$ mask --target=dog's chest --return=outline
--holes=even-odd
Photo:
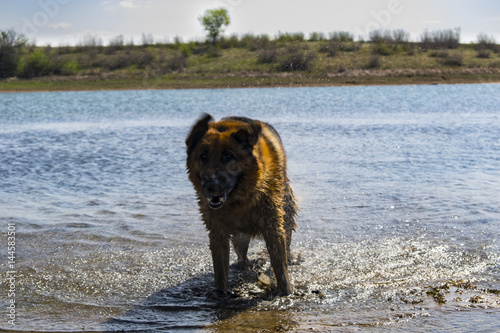
[[[225,229],[228,233],[232,234],[240,232],[252,235],[256,235],[261,233],[265,226],[266,220],[261,213],[258,208],[256,208],[246,211],[237,211],[221,213],[216,219],[220,224],[221,227]]]

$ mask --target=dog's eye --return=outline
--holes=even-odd
[[[235,158],[233,154],[232,153],[228,151],[224,151],[222,154],[222,161],[226,163],[234,159]]]
[[[208,160],[208,154],[207,152],[203,152],[200,156],[199,158],[201,162],[206,163]]]

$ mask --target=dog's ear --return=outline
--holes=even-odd
[[[239,143],[241,151],[242,150],[254,149],[252,147],[256,144],[260,137],[262,129],[260,122],[255,121],[251,123],[244,126],[234,133],[233,132],[232,137]]]
[[[190,133],[186,139],[185,143],[186,143],[188,157],[192,152],[196,145],[205,134],[208,130],[208,123],[214,119],[211,115],[205,113],[196,123],[192,128]]]

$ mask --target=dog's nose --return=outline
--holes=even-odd
[[[202,179],[201,184],[206,194],[214,196],[219,194],[221,191],[221,189],[218,178],[213,174],[208,174],[207,176]]]
[[[215,196],[219,194],[220,194],[221,190],[219,185],[217,181],[215,181],[208,183],[206,186],[206,190],[210,195]]]

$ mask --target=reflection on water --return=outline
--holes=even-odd
[[[16,329],[38,331],[136,331],[361,331],[498,331],[500,307],[500,236],[498,199],[500,195],[500,85],[382,87],[108,92],[4,94],[0,106],[0,220],[6,234],[8,223],[16,225]],[[252,270],[230,269],[233,294],[225,297],[212,293],[213,277],[207,234],[199,217],[193,191],[185,172],[184,138],[200,112],[210,112],[217,118],[232,114],[257,118],[274,124],[283,139],[289,160],[289,175],[301,208],[292,248],[300,260],[289,268],[296,293],[288,297],[272,298],[257,280],[259,274],[270,274],[263,242],[256,239],[251,246]],[[2,307],[9,305],[7,282],[0,289]],[[13,329],[4,321],[0,321],[0,329]],[[4,277],[8,263],[0,262]]]

